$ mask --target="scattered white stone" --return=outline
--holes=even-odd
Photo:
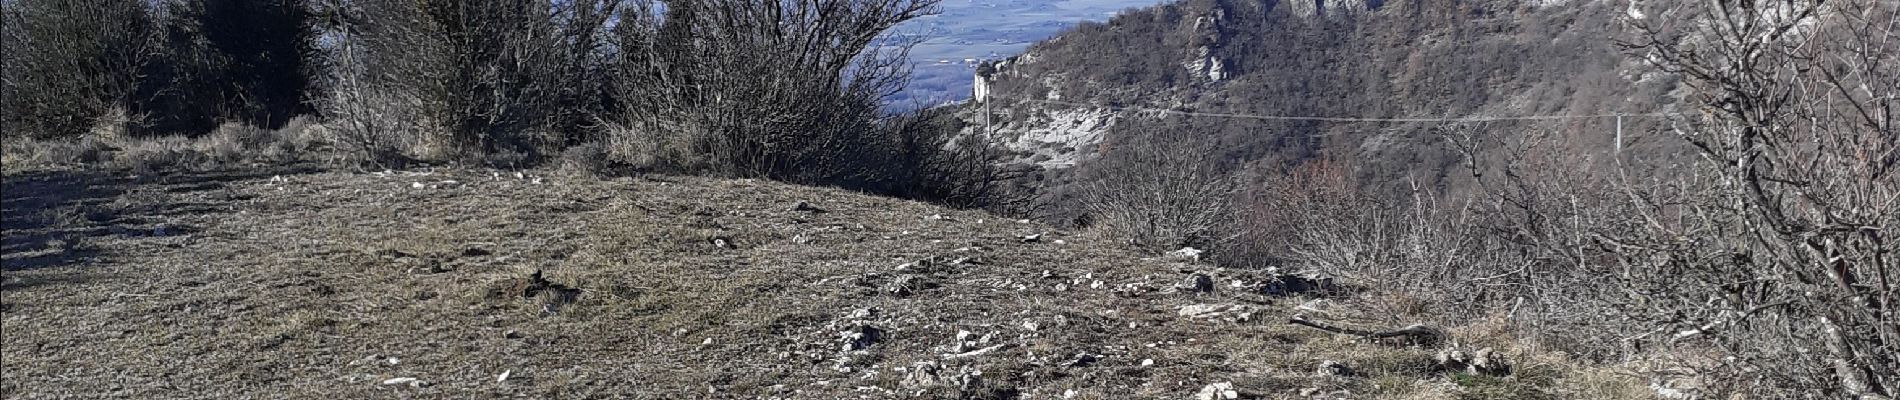
[[[412,182],[411,188],[416,189],[422,189],[426,187],[427,186],[420,182]]]
[[[1202,273],[1193,273],[1186,277],[1181,283],[1177,284],[1176,289],[1183,292],[1194,293],[1210,293],[1214,291],[1214,283],[1211,277]]]
[[[1239,394],[1231,382],[1220,382],[1211,384],[1205,387],[1198,392],[1195,397],[1198,400],[1224,400],[1239,399]]]
[[[1231,304],[1194,304],[1181,307],[1178,312],[1179,316],[1191,318],[1210,318],[1217,317],[1229,312],[1237,309],[1237,307]]]
[[[1354,373],[1351,369],[1342,363],[1334,360],[1323,360],[1317,368],[1316,374],[1322,376],[1335,376],[1339,377],[1350,376]]]
[[[1068,389],[1064,391],[1062,397],[1065,399],[1074,398],[1078,393],[1073,389]]]
[[[422,387],[427,385],[426,382],[413,377],[399,377],[385,380],[381,383],[384,385],[401,385],[406,384],[415,387]]]
[[[1152,366],[1155,364],[1154,360],[1150,359],[1144,359],[1139,363],[1143,367],[1147,367]]]
[[[1171,259],[1186,261],[1192,261],[1197,262],[1201,260],[1201,256],[1205,251],[1191,247],[1182,247],[1184,248],[1167,253],[1166,256]]]

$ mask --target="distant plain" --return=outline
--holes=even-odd
[[[1160,4],[1161,0],[945,0],[938,15],[918,19],[894,30],[893,36],[921,40],[910,53],[914,74],[906,90],[887,100],[895,107],[929,106],[969,98],[975,61],[998,59],[1018,54],[1034,42],[1049,38],[1072,26],[1084,21],[1105,21],[1124,10]]]

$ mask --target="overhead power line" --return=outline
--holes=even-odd
[[[1647,118],[1677,116],[1681,113],[1586,114],[1572,115],[1491,116],[1461,117],[1452,118],[1442,117],[1436,118],[1424,117],[1380,118],[1354,117],[1294,116],[1186,111],[1145,107],[1117,106],[1035,99],[1016,99],[1020,101],[1097,108],[1118,111],[1135,111],[1188,116],[1291,121],[1360,122],[1485,122],[1508,121],[1586,119],[1599,118]]]

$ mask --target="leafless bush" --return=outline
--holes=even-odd
[[[323,8],[332,18],[325,25],[330,44],[323,51],[327,94],[321,106],[341,142],[371,161],[384,164],[410,157],[439,160],[478,156],[504,151],[532,155],[564,146],[597,99],[587,77],[601,44],[597,37],[608,15],[614,14],[614,3],[604,1],[544,2],[522,0],[424,1],[328,1]]]
[[[1482,190],[1469,206],[1469,223],[1440,222],[1419,225],[1472,228],[1424,235],[1455,238],[1447,247],[1468,249],[1450,263],[1464,270],[1424,281],[1457,277],[1482,282],[1449,291],[1481,308],[1510,308],[1533,334],[1587,354],[1661,353],[1715,383],[1704,388],[1713,395],[1776,398],[1890,398],[1900,386],[1900,318],[1893,313],[1897,293],[1891,280],[1900,270],[1887,229],[1900,221],[1899,139],[1891,113],[1900,95],[1900,48],[1892,47],[1900,4],[1870,1],[1837,2],[1744,2],[1672,4],[1646,11],[1631,49],[1660,69],[1683,76],[1699,106],[1696,114],[1673,120],[1671,131],[1693,147],[1694,157],[1662,160],[1621,159],[1622,169],[1581,168],[1602,163],[1556,149],[1573,148],[1550,136],[1473,134],[1483,129],[1456,130],[1447,138],[1470,156]],[[1344,265],[1354,264],[1351,251],[1321,248],[1308,258]],[[1334,240],[1343,243],[1404,243],[1376,235]],[[1347,227],[1326,230],[1350,232],[1399,232],[1393,229]],[[1489,135],[1490,145],[1473,138]]]
[[[154,27],[148,2],[141,0],[22,0],[6,2],[0,9],[0,34],[5,46],[4,67],[0,74],[0,121],[4,122],[8,135],[23,134],[42,138],[80,136],[102,121],[101,117],[114,110],[133,110],[132,93],[146,64],[152,60],[155,52]]]
[[[650,1],[632,1],[615,25],[612,96],[616,109],[604,118],[623,128],[613,130],[616,157],[637,164],[688,168],[719,174],[849,186],[876,186],[877,161],[886,159],[886,129],[880,122],[880,100],[899,88],[907,73],[902,43],[878,43],[879,37],[891,27],[934,11],[936,0],[741,1],[703,0],[666,3],[664,14]]]
[[[1237,189],[1237,180],[1215,163],[1221,159],[1213,140],[1193,137],[1189,132],[1169,132],[1153,129],[1137,129],[1116,137],[1096,163],[1093,172],[1082,189],[1081,200],[1093,228],[1119,241],[1158,250],[1191,246],[1211,248],[1225,244],[1230,238],[1234,196]]]
[[[609,172],[610,164],[606,148],[603,144],[596,142],[589,142],[568,147],[562,153],[559,159],[559,168],[567,172],[591,176],[605,175]]]
[[[1660,69],[1684,76],[1702,105],[1699,114],[1676,121],[1673,130],[1700,151],[1700,161],[1665,194],[1633,192],[1630,196],[1645,224],[1635,235],[1606,236],[1601,244],[1628,268],[1650,270],[1671,278],[1669,286],[1648,295],[1651,304],[1678,317],[1657,322],[1663,340],[1703,355],[1704,373],[1734,384],[1732,392],[1767,397],[1893,397],[1900,392],[1900,292],[1893,280],[1900,272],[1890,228],[1900,225],[1900,131],[1896,131],[1895,110],[1900,108],[1900,40],[1900,5],[1889,1],[1851,0],[1843,1],[1752,1],[1678,4],[1648,11],[1659,18],[1639,21],[1634,49]]]

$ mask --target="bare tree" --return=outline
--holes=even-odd
[[[153,59],[157,48],[150,4],[141,0],[19,0],[0,3],[0,34],[4,35],[4,113],[7,135],[23,134],[39,137],[77,136],[86,132],[97,124],[123,124],[128,121],[103,121],[109,114],[126,113],[132,109],[133,91],[146,64]]]
[[[1231,239],[1234,198],[1238,187],[1236,178],[1217,163],[1222,159],[1212,138],[1192,136],[1189,132],[1154,129],[1136,129],[1115,137],[1097,161],[1080,197],[1092,226],[1118,240],[1141,247],[1170,250],[1182,246],[1213,247],[1223,245]]]
[[[1679,316],[1669,324],[1669,341],[1716,353],[1698,365],[1731,382],[1758,382],[1736,390],[1774,398],[1802,394],[1831,397],[1892,398],[1900,391],[1900,286],[1900,260],[1891,230],[1900,223],[1900,131],[1895,130],[1900,98],[1900,3],[1875,0],[1811,1],[1744,0],[1672,4],[1650,11],[1635,24],[1642,36],[1631,44],[1634,51],[1661,69],[1684,76],[1701,106],[1697,115],[1676,121],[1673,130],[1697,149],[1701,158],[1672,198],[1630,191],[1645,223],[1644,236],[1606,235],[1602,242],[1631,268],[1649,268],[1674,277],[1671,288],[1647,294]]]

